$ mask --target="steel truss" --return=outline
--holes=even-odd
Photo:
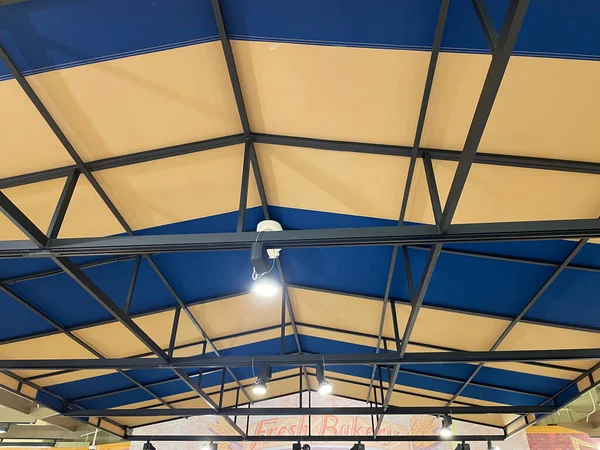
[[[65,404],[64,415],[75,417],[220,415],[238,432],[238,436],[152,436],[154,441],[305,441],[308,436],[250,436],[229,416],[274,414],[283,415],[364,414],[378,417],[371,436],[310,436],[310,441],[439,441],[439,436],[377,436],[385,414],[521,414],[530,426],[529,414],[538,414],[538,420],[557,409],[556,397],[587,377],[590,387],[600,383],[592,375],[600,364],[582,373],[560,391],[535,406],[501,407],[469,405],[456,400],[486,362],[525,362],[539,364],[543,361],[600,359],[600,349],[498,351],[501,342],[564,269],[600,271],[597,267],[574,266],[570,263],[590,238],[600,237],[600,219],[591,219],[452,225],[452,220],[472,164],[484,164],[600,175],[600,163],[477,153],[479,143],[527,10],[529,0],[511,0],[503,27],[497,33],[483,0],[472,1],[493,57],[464,147],[461,151],[421,148],[420,144],[449,2],[442,0],[413,147],[409,147],[254,133],[251,129],[232,50],[218,0],[211,0],[243,133],[224,137],[87,162],[83,161],[35,92],[1,46],[0,56],[28,97],[75,162],[74,165],[0,179],[0,189],[60,178],[67,178],[47,232],[43,232],[4,195],[0,192],[0,211],[28,236],[28,241],[0,242],[0,258],[37,257],[51,258],[61,269],[0,281],[0,290],[23,305],[92,353],[98,359],[50,360],[0,360],[0,371],[24,369],[59,370],[115,369],[168,409],[104,410],[87,410],[13,374],[20,382],[48,393]],[[258,238],[269,248],[390,245],[394,247],[383,303],[376,354],[314,355],[303,353],[280,261],[277,261],[282,290],[281,355],[236,357],[221,355],[152,259],[152,254],[168,252],[247,250]],[[398,226],[346,229],[298,230],[259,234],[244,231],[249,174],[253,170],[265,218],[269,218],[268,203],[254,143],[409,157],[410,163]],[[555,266],[555,272],[513,320],[489,352],[448,351],[417,353],[405,352],[440,253],[461,251],[444,249],[443,244],[463,242],[530,240],[540,239],[581,239],[562,263],[511,258],[524,262]],[[245,147],[241,183],[237,232],[187,235],[135,236],[133,231],[94,177],[93,172],[244,143]],[[300,395],[303,391],[302,378],[306,377],[306,390],[310,391],[307,367],[323,360],[335,365],[373,364],[367,402],[370,402],[377,370],[381,398],[378,403],[376,388],[374,406],[363,408],[300,408],[260,408],[240,409],[239,393],[246,395],[250,407],[251,400],[231,368],[262,364],[299,368]],[[108,359],[9,288],[11,283],[64,271],[148,347],[150,357]],[[479,364],[445,407],[403,408],[389,405],[398,373],[411,364],[441,364],[458,362]],[[176,307],[169,348],[163,350],[131,319],[129,309],[142,256],[173,295]],[[85,176],[127,233],[127,236],[80,239],[57,239],[79,176]],[[69,257],[83,255],[118,255],[111,262],[135,258],[135,266],[125,308],[121,308],[100,289]],[[155,394],[123,370],[131,368],[153,368],[173,371],[174,380],[183,380],[192,392],[206,401],[210,409],[179,409]],[[396,258],[401,251],[409,280],[411,312],[405,331],[399,330],[393,306],[396,352],[387,351],[388,338],[382,336],[391,284]],[[417,157],[423,160],[436,225],[402,227]],[[182,312],[189,317],[213,355],[189,358],[173,358],[178,320]],[[440,203],[431,160],[457,161],[458,165],[446,203]],[[207,369],[223,371],[218,405],[200,387],[201,373]],[[422,279],[413,286],[408,247],[429,251],[429,258]],[[222,408],[225,371],[229,371],[237,385],[236,408]],[[292,326],[298,354],[284,354],[285,327]],[[508,434],[505,426],[503,435],[454,436],[453,440],[464,441],[504,440]],[[191,367],[201,370],[197,382],[180,369]],[[510,259],[505,256],[462,252],[476,257]],[[127,436],[132,440],[149,440],[148,436]],[[389,384],[384,397],[383,381]],[[285,322],[287,308],[291,323]]]

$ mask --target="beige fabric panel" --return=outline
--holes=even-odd
[[[75,334],[102,354],[108,358],[122,358],[150,352],[150,350],[124,326],[117,322],[81,329],[74,331]],[[169,310],[164,312],[135,318],[134,321],[143,330],[162,348],[168,348],[172,323],[174,314],[174,310]]]
[[[234,54],[252,129],[257,132],[315,137],[319,138],[412,145],[429,61],[429,53],[418,51],[398,51],[240,41],[232,41]]]
[[[600,161],[597,147],[600,131],[594,124],[594,119],[600,115],[600,94],[596,88],[597,80],[600,76],[600,67],[592,61],[514,56],[510,60],[480,145],[480,152],[510,154],[550,158]],[[441,53],[438,62],[421,144],[425,147],[461,150],[463,146],[491,59],[489,55]]]
[[[344,330],[366,333],[377,336],[383,302],[370,299],[294,287],[289,287],[289,294],[296,321],[311,324],[322,325]],[[408,305],[397,305],[399,326],[404,327],[410,310]],[[394,337],[391,319],[385,323],[383,335]],[[310,334],[317,330],[311,330]],[[339,313],[344,310],[344,314]]]
[[[86,359],[94,359],[95,356],[64,334],[55,334],[51,335],[2,345],[0,345],[0,358],[5,359]],[[30,376],[39,375],[41,371],[31,370],[20,370],[13,373],[25,378]]]
[[[96,237],[124,233],[124,230],[89,182],[84,176],[80,176],[65,216],[63,224],[60,231],[59,238]]]
[[[327,326],[341,330],[350,330],[377,336],[381,314],[382,302],[370,299],[294,287],[289,289],[293,309],[298,322]],[[510,321],[486,318],[462,313],[447,312],[423,307],[420,312],[411,338],[414,342],[471,351],[488,350]],[[400,329],[405,327],[411,306],[397,303],[396,307]],[[391,317],[386,318],[383,335],[389,337],[394,337]],[[449,329],[453,329],[451,335],[447,334]],[[343,310],[346,314],[338,314]],[[308,334],[314,334],[313,329]]]
[[[580,375],[578,372],[564,370],[557,368],[551,368],[519,363],[486,363],[486,367],[496,368],[497,369],[508,370],[516,372],[526,373],[548,377],[557,378],[568,380],[572,380],[576,378]],[[578,363],[569,361],[562,364],[571,367],[575,367]]]
[[[507,326],[510,321],[475,316],[464,313],[454,313],[427,308],[421,308],[410,340],[416,342],[453,348],[470,351],[486,351],[490,349],[498,337]]]
[[[219,350],[241,346],[257,342],[262,342],[267,340],[279,338],[281,335],[281,329],[279,328],[269,330],[242,336],[223,339],[214,343],[218,350]],[[285,335],[288,336],[293,334],[293,330],[291,326],[287,326],[285,329]]]
[[[567,349],[596,348],[600,347],[600,334],[588,332],[522,323],[518,323],[509,334],[499,347],[499,350],[529,350],[552,349]],[[597,361],[585,361],[578,361],[554,362],[554,364],[586,369],[592,367]]]
[[[64,185],[65,179],[58,179],[15,187],[2,190],[2,191],[34,224],[44,232],[46,232],[61,192]],[[17,240],[28,239],[4,214],[0,214],[0,240]]]
[[[132,228],[139,229],[152,227],[230,212],[238,210],[244,149],[243,145],[222,148],[95,172],[95,176]],[[247,206],[252,207],[261,205],[253,175],[250,176]]]
[[[594,218],[600,216],[600,198],[597,194],[600,190],[600,177],[594,175],[487,165],[483,164],[474,164],[471,169],[454,218],[453,223],[517,221]],[[435,160],[433,165],[442,204],[444,204],[457,166],[456,162]]]
[[[280,324],[281,320],[281,299],[279,295],[269,298],[262,297],[252,293],[240,296],[232,297],[216,301],[211,301],[192,306],[188,309],[211,338],[215,338],[275,325]]]
[[[0,171],[1,178],[63,166],[73,165],[73,162],[64,148],[59,142],[15,79],[0,82],[0,97],[4,106],[0,110],[0,147],[3,156]]]
[[[81,370],[79,371],[72,372],[61,374],[53,375],[35,380],[35,383],[40,386],[50,386],[84,379],[97,377],[114,373],[117,371],[113,370]]]
[[[220,42],[212,42],[67,68],[30,76],[28,80],[83,159],[87,161],[212,138],[242,132]]]
[[[331,151],[261,144],[257,144],[256,148],[270,205],[398,220],[404,185],[397,181],[406,179],[410,159],[403,157]],[[418,186],[408,205],[407,220],[419,222],[432,222],[433,218],[431,210],[422,162],[418,162],[415,174],[415,182]]]

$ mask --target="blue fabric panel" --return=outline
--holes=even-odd
[[[48,70],[172,48],[216,39],[218,35],[210,1],[179,0],[33,0],[23,3],[17,3],[6,8],[0,18],[0,40],[20,70],[28,74]]]
[[[62,402],[56,398],[46,393],[41,391],[37,391],[36,399],[40,404],[44,406],[52,409],[58,412],[64,411],[64,406]]]
[[[215,40],[217,31],[209,0],[31,0],[5,7],[0,18],[0,40],[14,60],[18,68],[27,74]],[[230,37],[240,39],[379,48],[428,50],[432,44],[439,3],[435,0],[376,0],[372,2],[357,0],[314,0],[292,1],[264,0],[249,2],[242,0],[224,0],[222,9]],[[600,56],[600,45],[594,33],[600,25],[600,4],[584,0],[538,0],[531,3],[516,46],[516,54],[569,58],[596,59]],[[470,0],[451,1],[443,42],[443,50],[480,53],[489,52]],[[509,0],[496,0],[489,5],[496,27],[500,29]],[[0,75],[8,75],[3,66]]]
[[[596,267],[600,267],[600,244],[591,243],[587,243],[579,253],[575,257],[572,262],[572,264],[576,264],[587,265]]]
[[[288,284],[350,293],[367,296],[383,297],[385,289],[392,251],[392,247],[330,247],[324,248],[287,249],[281,254],[281,261]]]
[[[578,388],[576,384],[574,385],[565,390],[565,391],[556,397],[557,407],[561,407],[573,400],[577,397],[581,395]]]
[[[484,366],[475,377],[473,381],[491,385],[549,396],[558,391],[568,384],[570,380],[555,378],[505,370]]]
[[[152,400],[154,397],[140,388],[136,388],[122,393],[104,396],[79,402],[77,403],[82,407],[90,409],[100,409],[111,408],[145,401]]]
[[[171,308],[177,305],[176,301],[172,295],[145,258],[141,258],[139,269],[134,289],[130,307],[130,314],[134,315],[146,313],[166,308]],[[131,271],[128,275],[131,276]]]
[[[550,267],[480,258],[442,253],[439,258],[423,303],[427,305],[444,306],[461,310],[495,314],[510,317],[516,316],[556,269]],[[415,276],[417,286],[429,252],[422,250],[409,250],[411,265],[416,265],[418,277]],[[401,294],[406,299],[407,291]],[[392,295],[396,295],[394,290]]]
[[[185,303],[190,303],[250,291],[252,284],[252,266],[250,262],[250,255],[248,251],[220,251],[216,252],[184,253],[159,254],[152,257],[168,281]]]
[[[407,370],[430,375],[452,378],[453,379],[465,381],[471,375],[475,368],[471,365],[467,364],[407,364],[402,367]]]
[[[4,280],[10,278],[51,270],[56,270],[58,267],[54,264],[50,258],[2,258],[0,261],[0,278]]]
[[[540,398],[538,397],[503,391],[475,386],[469,384],[463,391],[461,394],[462,397],[466,397],[488,401],[518,406],[534,406],[540,403]]]
[[[135,387],[135,385],[117,372],[113,373],[85,379],[58,384],[48,387],[49,390],[58,395],[69,400],[105,393],[120,389]]]
[[[65,273],[52,276],[12,284],[13,289],[40,310],[63,326],[72,327],[113,319],[111,315],[74,281]]]
[[[559,324],[588,327],[600,330],[600,303],[598,299],[598,288],[600,284],[600,273],[574,270],[565,270],[556,279],[526,314],[525,319],[544,321]]]
[[[1,341],[55,331],[55,328],[39,316],[4,293],[0,291],[0,309],[3,315],[7,320],[3,320],[0,329],[0,341]]]
[[[577,243],[563,240],[540,240],[538,241],[521,241],[468,243],[446,244],[443,248],[469,251],[521,258],[539,260],[549,262],[560,263],[565,259]]]

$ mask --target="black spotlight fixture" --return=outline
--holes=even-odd
[[[446,415],[445,414],[442,418],[442,426],[440,429],[439,433],[442,438],[448,438],[452,436],[451,426],[452,424],[452,420],[450,416]]]
[[[458,444],[455,450],[469,450],[471,449],[470,444],[463,442],[459,444]]]
[[[498,447],[494,445],[493,445],[491,441],[488,441],[488,450],[499,450],[499,447]]]
[[[272,370],[270,366],[266,365],[261,368],[261,371],[254,384],[252,387],[252,390],[255,395],[264,395],[267,391],[267,382],[271,380],[272,374]]]
[[[143,450],[156,450],[156,449],[150,441],[147,441],[143,446]]]
[[[318,363],[316,367],[316,376],[318,384],[317,389],[320,395],[329,395],[332,391],[332,386],[330,382],[326,378],[324,372],[324,363]]]
[[[309,444],[305,443],[306,444],[302,444],[299,442],[292,444],[292,450],[311,450],[311,446]]]
[[[217,444],[212,442],[205,442],[200,446],[201,450],[217,450]]]
[[[352,446],[351,450],[365,450],[365,444],[358,442]]]

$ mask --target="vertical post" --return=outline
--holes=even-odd
[[[397,313],[394,300],[390,298],[392,317],[393,321],[394,333],[395,337],[396,351],[397,355],[400,356],[401,341],[399,331],[399,326],[398,322]],[[384,343],[387,351],[387,343],[384,339]]]
[[[238,407],[239,403],[239,393],[240,391],[239,386],[236,390],[235,407],[236,408]],[[234,416],[234,423],[238,424],[237,423],[237,416],[238,415]]]
[[[302,368],[301,366],[299,369],[299,407],[302,408],[303,406],[303,388],[302,377],[303,373]]]
[[[181,311],[181,307],[176,307],[172,327],[169,346],[168,353],[169,360],[173,357],[177,333],[179,322]]]
[[[281,326],[280,349],[280,354],[285,354],[285,327],[286,319],[285,321],[286,311],[286,289],[282,287],[282,292],[281,315]]]
[[[221,383],[220,387],[219,404],[219,409],[221,409],[223,404],[224,390],[225,384],[225,380],[226,370],[224,367],[222,370]]]

